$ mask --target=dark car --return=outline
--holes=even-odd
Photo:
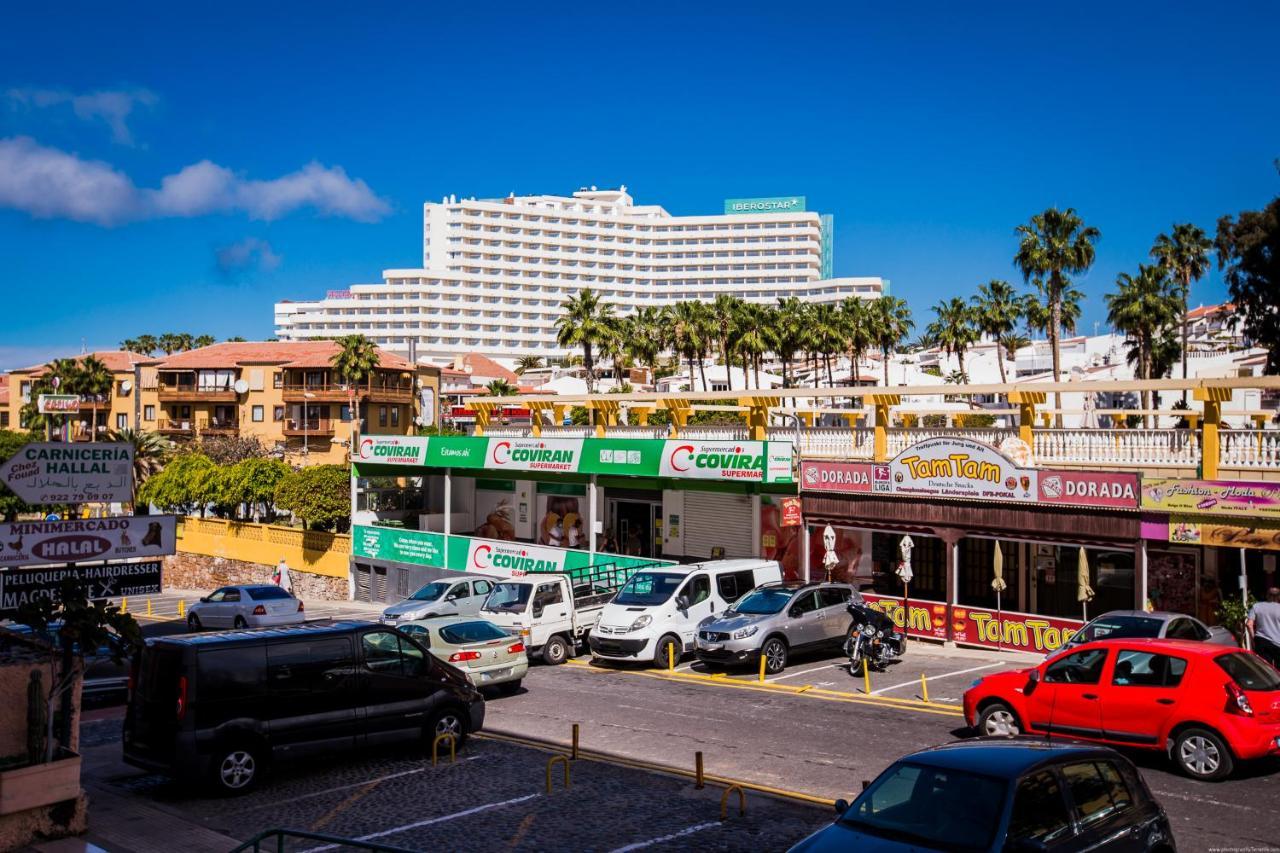
[[[365,622],[340,622],[157,638],[148,641],[133,663],[130,694],[124,725],[124,760],[131,765],[186,780],[204,780],[223,793],[242,793],[254,786],[271,760],[404,741],[431,743],[438,734],[449,733],[461,741],[484,724],[484,699],[461,672],[436,658],[417,642],[396,629]]]
[[[1111,749],[1078,743],[1017,738],[979,739],[930,748],[904,757],[885,770],[851,805],[840,799],[836,804],[838,820],[794,846],[791,851],[887,851],[931,850],[973,853],[980,851],[1148,851],[1152,853],[1174,853],[1176,848],[1167,817],[1130,761]]]

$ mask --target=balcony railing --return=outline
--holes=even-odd
[[[187,419],[162,417],[157,420],[156,430],[161,433],[175,435],[194,435],[195,429],[195,420],[191,418],[185,418]]]
[[[160,400],[164,402],[235,402],[239,395],[232,387],[224,386],[173,385],[161,383],[156,388],[156,392]]]
[[[286,436],[317,436],[322,437],[333,436],[335,427],[335,421],[324,419],[288,419],[284,421],[283,431]]]
[[[323,401],[328,402],[347,402],[351,396],[347,385],[339,384],[296,384],[288,383],[282,386],[283,398],[289,402]],[[356,389],[356,397],[364,399],[371,399],[375,401],[411,401],[415,395],[412,383],[385,384],[375,382],[370,384],[361,384]]]

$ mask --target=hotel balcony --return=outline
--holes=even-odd
[[[195,420],[191,418],[183,419],[174,419],[161,416],[157,421],[156,431],[162,434],[178,437],[195,436]]]
[[[326,402],[347,403],[349,399],[348,386],[340,384],[287,384],[282,387],[284,401],[290,403],[322,403]],[[412,402],[414,398],[414,390],[412,381],[407,380],[402,382],[393,382],[381,383],[377,381],[359,386],[356,393],[357,399],[378,403],[405,403]]]
[[[161,383],[155,387],[160,403],[192,403],[237,402],[238,396],[234,389],[230,387],[204,387],[183,384],[171,385]]]
[[[327,419],[312,419],[308,420],[288,419],[284,422],[283,429],[284,435],[290,437],[333,437],[335,430],[335,422]]]

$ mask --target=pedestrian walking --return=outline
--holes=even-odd
[[[1273,587],[1267,590],[1267,601],[1257,602],[1249,611],[1246,624],[1248,632],[1253,639],[1253,646],[1255,651],[1274,666],[1280,669],[1280,588]]]
[[[273,579],[274,583],[289,592],[293,593],[293,583],[290,570],[285,559],[282,557],[279,562],[273,575]]]

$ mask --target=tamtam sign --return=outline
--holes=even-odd
[[[1243,482],[1144,478],[1142,485],[1142,508],[1148,510],[1211,515],[1229,515],[1280,518],[1280,482]]]
[[[23,500],[32,504],[73,504],[93,502],[126,502],[132,499],[134,447],[127,443],[52,443],[28,443],[0,467],[0,478]]]
[[[0,572],[0,616],[11,617],[24,605],[44,598],[59,599],[63,585],[69,581],[82,585],[89,600],[122,596],[155,594],[161,592],[162,564],[157,560],[137,562],[119,562],[100,565],[57,567]]]
[[[553,472],[750,482],[793,483],[794,450],[791,441],[752,441],[647,439],[500,437],[454,437],[409,438],[393,436],[364,436],[353,453],[353,461],[377,464],[459,468],[509,472]]]
[[[873,491],[891,491],[898,494],[916,494],[945,497],[1019,501],[1036,501],[1038,472],[1034,469],[1019,468],[1013,461],[989,445],[964,438],[943,437],[924,440],[904,450],[888,464],[889,483],[873,479]]]
[[[37,398],[37,408],[39,414],[73,414],[79,412],[81,400],[79,395],[71,394],[40,394]]]
[[[905,606],[901,598],[865,593],[863,598],[873,607],[882,611],[911,636],[953,640],[958,643],[1046,654],[1056,651],[1068,642],[1083,625],[1081,621],[1013,612],[946,604],[935,601],[908,599]]]
[[[0,524],[0,569],[37,564],[75,563],[161,556],[175,553],[176,518],[172,515],[94,518],[60,521],[12,522]]]
[[[802,196],[751,198],[728,199],[724,200],[724,214],[747,214],[801,212],[806,211],[806,198]]]

